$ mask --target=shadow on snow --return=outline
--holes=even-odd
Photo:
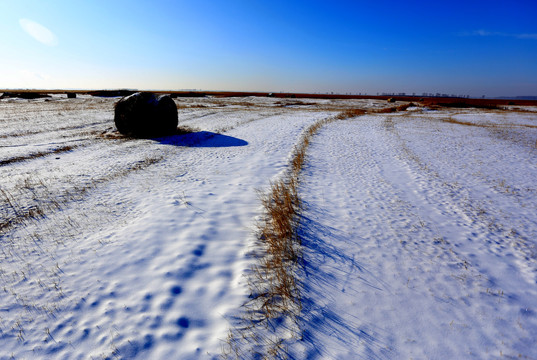
[[[248,145],[248,142],[244,140],[229,136],[207,131],[200,131],[155,138],[152,139],[162,144],[168,145],[190,147],[236,147]]]
[[[350,354],[355,348],[357,358],[371,359],[388,358],[392,355],[387,344],[383,340],[386,336],[380,327],[357,318],[350,313],[339,314],[326,303],[317,303],[318,299],[322,299],[333,294],[349,292],[360,290],[346,288],[349,278],[358,278],[365,287],[373,288],[377,291],[385,291],[387,286],[361,265],[355,255],[346,253],[336,245],[341,242],[349,242],[348,235],[339,230],[328,225],[330,216],[321,209],[315,209],[309,204],[304,204],[312,216],[307,217],[301,214],[299,232],[303,253],[302,280],[300,284],[301,290],[302,312],[300,321],[303,331],[301,341],[305,344],[306,358],[311,359],[323,359],[330,356],[333,349],[328,349],[319,348],[322,339],[331,338],[336,339],[336,346],[348,349]],[[312,217],[327,219],[323,224]],[[335,346],[334,342],[328,346]]]

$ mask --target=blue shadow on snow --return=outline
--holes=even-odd
[[[198,132],[194,132],[161,137],[151,139],[163,144],[168,145],[190,147],[235,147],[248,145],[248,142],[244,140],[229,136],[207,131],[200,131]]]
[[[378,292],[385,291],[384,284],[380,281],[373,281],[374,277],[353,254],[346,253],[346,249],[338,247],[336,244],[354,242],[360,240],[350,238],[348,234],[330,226],[330,214],[315,205],[304,200],[303,205],[308,211],[309,217],[304,213],[300,215],[298,233],[301,242],[303,254],[302,259],[302,266],[298,273],[302,310],[299,320],[301,324],[302,334],[300,341],[304,346],[304,358],[315,360],[322,360],[329,357],[330,349],[325,349],[319,346],[327,338],[335,338],[337,346],[342,346],[351,352],[355,359],[389,359],[394,357],[387,338],[381,327],[352,315],[352,308],[346,313],[338,313],[338,309],[333,309],[324,302],[317,303],[318,300],[348,291],[365,291],[368,287]],[[350,282],[356,284],[361,283],[364,288],[356,289],[347,289],[347,282],[350,278],[361,279]],[[290,354],[289,359],[303,358]]]

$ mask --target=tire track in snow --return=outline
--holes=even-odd
[[[470,232],[464,236],[468,239],[474,239],[478,245],[473,249],[467,249],[467,256],[474,258],[476,253],[491,253],[500,259],[504,257],[513,255],[518,258],[518,265],[528,284],[537,284],[537,262],[531,259],[536,259],[535,246],[531,240],[535,234],[535,229],[528,225],[534,221],[523,213],[518,213],[515,219],[508,216],[502,216],[502,206],[512,202],[517,203],[509,206],[513,209],[526,206],[521,198],[508,192],[498,192],[490,183],[489,179],[478,179],[467,185],[462,181],[455,183],[442,177],[409,148],[407,141],[399,133],[395,127],[391,127],[390,131],[401,148],[401,157],[406,159],[408,166],[416,167],[421,174],[420,191],[427,198],[420,200],[434,203],[449,204],[441,215],[449,214],[459,218],[464,219],[464,223],[457,226],[468,228]],[[468,186],[478,189],[482,192],[496,193],[496,198],[487,195],[484,199],[477,199]],[[384,119],[391,122],[408,121],[404,117],[394,117]],[[421,207],[421,216],[429,217],[425,206],[417,206],[418,211]],[[449,224],[448,217],[442,220],[437,219],[436,223]],[[471,263],[470,259],[462,257],[464,262]],[[498,196],[504,204],[497,202]],[[457,247],[463,246],[457,243]],[[438,189],[442,189],[441,193]]]
[[[500,259],[491,258],[478,247],[473,253],[479,258],[471,258],[467,248],[478,242],[473,233],[488,233],[464,214],[449,188],[443,187],[412,162],[397,139],[395,118],[383,116],[365,116],[356,121],[338,122],[325,127],[311,145],[308,164],[304,173],[302,197],[306,204],[303,241],[305,262],[304,298],[304,339],[292,347],[291,354],[299,358],[324,359],[356,359],[417,357],[430,358],[440,354],[444,357],[459,358],[473,354],[524,353],[531,353],[527,345],[531,337],[523,328],[535,328],[535,321],[528,317],[522,325],[519,310],[528,306],[528,295],[517,299],[522,283],[511,284],[500,280],[499,271],[489,272],[496,266],[505,271]],[[506,319],[499,326],[495,314],[499,313]],[[504,330],[506,325],[511,330],[507,335]],[[434,339],[444,339],[441,345]]]

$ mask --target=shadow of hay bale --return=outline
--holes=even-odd
[[[249,145],[247,141],[233,137],[208,131],[195,131],[197,132],[181,133],[176,135],[157,138],[152,139],[166,145],[190,147],[236,147]]]

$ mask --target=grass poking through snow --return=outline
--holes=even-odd
[[[28,155],[9,158],[4,160],[0,160],[0,166],[3,166],[14,163],[30,160],[43,157],[50,155],[58,154],[71,151],[76,147],[69,144],[69,146],[65,146],[57,148],[52,150],[33,153]]]
[[[244,306],[244,312],[239,325],[230,330],[222,351],[224,359],[287,359],[285,343],[291,340],[302,338],[299,320],[302,308],[299,281],[297,275],[302,258],[301,242],[297,232],[300,213],[300,199],[298,193],[299,176],[306,159],[306,153],[313,137],[325,124],[362,115],[366,112],[360,109],[353,109],[342,112],[333,117],[317,121],[307,129],[295,149],[289,165],[289,170],[285,177],[272,184],[268,193],[262,197],[265,218],[258,226],[259,242],[263,250],[249,277],[250,299]]]

